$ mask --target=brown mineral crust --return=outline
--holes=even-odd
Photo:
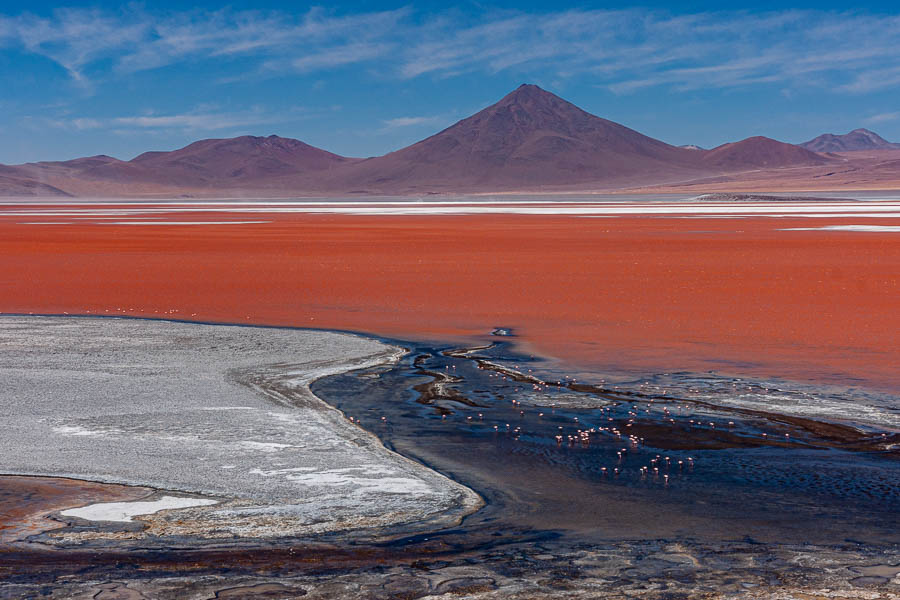
[[[147,496],[154,491],[148,488],[98,483],[65,478],[39,477],[5,475],[0,477],[0,545],[8,544],[43,532],[61,527],[65,524],[47,518],[49,514],[62,510],[102,502],[133,501]]]

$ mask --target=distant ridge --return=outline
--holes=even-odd
[[[505,192],[601,191],[659,186],[724,185],[737,179],[771,171],[773,181],[782,177],[780,169],[823,167],[847,159],[758,136],[706,150],[696,146],[676,147],[590,113],[535,85],[523,84],[490,106],[419,142],[382,156],[364,159],[340,156],[297,140],[273,135],[200,140],[176,150],[146,152],[127,162],[103,155],[58,162],[42,162],[0,167],[0,195],[179,196],[183,195],[263,197]],[[871,167],[881,179],[893,177],[895,163],[883,161]],[[866,135],[871,144],[884,140]],[[831,177],[830,171],[815,177]]]
[[[29,179],[24,179],[0,175],[0,196],[39,197],[71,197],[72,195],[53,186]]]
[[[706,164],[727,169],[766,168],[780,168],[787,167],[820,165],[828,163],[831,159],[801,147],[760,136],[755,136],[736,142],[725,144],[704,153],[702,159]]]
[[[210,139],[198,141],[178,150],[167,152],[145,152],[129,162],[144,169],[164,171],[185,177],[195,177],[209,184],[215,184],[224,180],[248,181],[260,178],[325,170],[354,160],[312,146],[298,140],[271,135],[267,137],[245,136],[227,139]]]
[[[169,193],[173,191],[215,189],[226,191],[263,187],[258,181],[286,175],[306,174],[330,169],[358,160],[337,155],[309,145],[298,140],[271,135],[267,137],[245,136],[233,138],[200,140],[177,150],[146,152],[127,162],[103,155],[56,162],[39,162],[0,168],[0,173],[59,189],[72,189],[80,193],[107,195],[124,194]],[[0,182],[0,195],[17,195],[22,185]]]
[[[872,150],[900,149],[900,144],[889,142],[874,132],[860,127],[844,135],[838,135],[827,133],[799,145],[809,150],[822,153],[829,152],[846,152]]]

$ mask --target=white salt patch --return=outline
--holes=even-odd
[[[90,430],[80,426],[59,426],[52,428],[54,432],[62,435],[73,436],[99,436],[104,435],[104,432]]]
[[[384,476],[398,474],[394,469],[372,465],[371,466],[326,470],[302,474],[286,474],[286,480],[311,486],[340,487],[348,486],[352,488],[349,492],[352,496],[373,492],[409,494],[431,494],[435,492],[428,485],[419,480],[406,477]],[[381,475],[381,477],[372,477],[372,475]]]
[[[271,470],[251,469],[249,474],[265,477],[283,477],[285,480],[313,487],[349,487],[348,494],[355,496],[371,493],[412,494],[423,495],[433,494],[434,490],[420,480],[407,477],[398,477],[398,472],[392,468],[373,464],[358,467],[324,470],[308,467],[297,467]]]
[[[292,445],[279,443],[269,442],[241,441],[237,444],[248,449],[258,450],[264,452],[275,452],[282,449],[293,447]]]
[[[308,421],[308,416],[293,415],[284,413],[267,412],[267,415],[277,421],[285,423],[293,424]]]
[[[840,231],[863,232],[893,232],[900,233],[900,226],[878,225],[833,225],[828,226],[809,228],[793,228],[783,229],[783,231],[814,231],[819,230]]]
[[[61,516],[76,517],[92,521],[125,522],[131,522],[133,516],[154,514],[163,510],[175,509],[211,505],[219,502],[215,500],[168,496],[152,501],[98,503],[79,508],[62,511]]]
[[[264,477],[268,477],[299,472],[308,472],[315,471],[316,467],[296,467],[292,468],[271,470],[263,470],[256,468],[250,470],[249,474],[259,475]]]
[[[377,478],[355,477],[344,474],[327,471],[302,475],[287,476],[288,480],[312,486],[337,487],[347,486],[353,488],[349,492],[354,495],[369,492],[377,492],[415,494],[429,494],[434,492],[430,487],[417,479],[398,477],[385,477]]]

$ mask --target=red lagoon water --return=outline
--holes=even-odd
[[[899,225],[897,218],[672,218],[665,216],[624,216],[611,218],[541,215],[381,215],[251,214],[206,212],[198,218],[213,224],[136,226],[77,222],[53,225],[21,225],[40,218],[0,217],[0,312],[125,314],[199,320],[347,329],[400,338],[469,341],[498,326],[513,327],[526,350],[592,369],[642,371],[707,370],[864,385],[891,390],[900,390],[900,232],[787,231],[783,229],[848,224]],[[184,214],[152,218],[185,222]],[[216,224],[236,220],[262,223]]]

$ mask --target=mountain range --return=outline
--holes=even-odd
[[[799,145],[814,152],[850,152],[870,150],[900,149],[900,144],[889,142],[877,134],[861,127],[843,135],[838,135],[827,133]]]
[[[836,152],[900,148],[865,130],[857,130],[845,136],[823,136],[799,146],[757,136],[708,150],[694,146],[676,147],[585,111],[538,86],[524,84],[489,107],[417,143],[382,156],[363,159],[340,156],[293,139],[276,136],[202,140],[170,152],[146,152],[127,162],[103,155],[58,162],[42,162],[0,167],[0,195],[13,196],[223,196],[248,196],[361,195],[496,192],[606,191],[653,186],[670,186],[737,181],[745,174],[774,173],[804,173],[810,169],[829,168],[849,160]]]

